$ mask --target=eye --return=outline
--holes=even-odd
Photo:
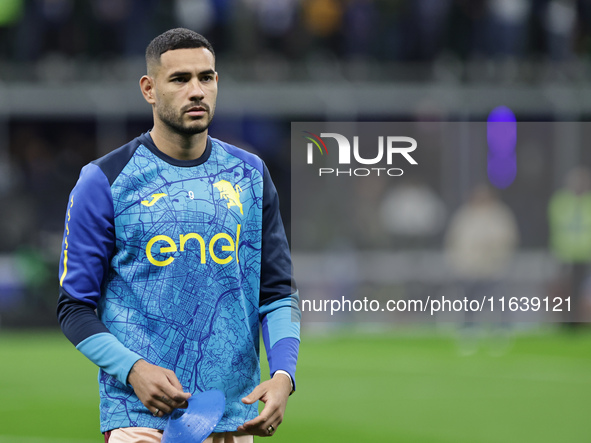
[[[176,77],[171,80],[174,83],[184,83],[188,80],[184,77]]]
[[[207,74],[202,77],[202,81],[205,82],[209,82],[214,80],[214,76],[211,74]]]

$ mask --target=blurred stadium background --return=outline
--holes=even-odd
[[[591,0],[0,0],[0,338],[0,442],[99,442],[95,369],[56,332],[57,269],[67,198],[82,166],[151,128],[151,110],[139,94],[138,79],[144,72],[143,50],[152,37],[171,27],[185,26],[207,35],[216,50],[220,84],[217,112],[210,134],[258,153],[266,160],[281,196],[284,222],[290,228],[290,122],[295,121],[485,121],[490,111],[501,104],[513,109],[519,121],[549,122],[545,145],[517,147],[518,176],[513,184],[496,195],[513,216],[520,241],[512,254],[521,265],[518,289],[536,295],[569,294],[563,264],[551,251],[548,205],[574,167],[591,167],[591,152],[587,145],[591,107]],[[567,329],[540,323],[514,324],[499,337],[474,346],[456,324],[366,324],[350,316],[328,323],[304,321],[298,394],[291,399],[281,441],[362,441],[372,439],[407,442],[589,442],[583,423],[590,392],[591,337],[584,327]],[[403,299],[436,288],[446,294],[458,290],[450,276],[428,273],[430,263],[443,257],[453,218],[469,194],[486,178],[486,148],[471,147],[469,133],[452,160],[432,151],[406,185],[413,185],[415,194],[396,194],[397,188],[371,187],[367,191],[386,208],[418,195],[407,207],[435,221],[409,230],[410,219],[360,218],[371,229],[362,248],[373,249],[377,238],[385,232],[396,268],[387,287]],[[311,247],[296,259],[296,276],[311,294],[338,293],[347,283],[342,279],[350,264],[330,261]],[[584,271],[576,283],[582,283],[581,314],[588,302]]]

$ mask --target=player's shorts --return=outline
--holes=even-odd
[[[140,427],[129,427],[127,428],[121,428],[109,431],[104,434],[105,438],[105,443],[161,443],[162,431],[150,428]],[[253,443],[253,435],[236,435],[230,431],[225,433],[215,433],[210,435],[203,443]]]

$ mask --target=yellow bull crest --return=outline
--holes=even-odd
[[[225,180],[221,180],[213,184],[220,192],[220,198],[228,199],[227,207],[238,206],[240,210],[241,215],[243,215],[243,207],[240,201],[240,192],[242,192],[241,187],[237,184],[234,189],[231,183]]]

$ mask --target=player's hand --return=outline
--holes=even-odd
[[[185,408],[189,405],[187,401],[191,394],[183,392],[182,386],[173,371],[151,364],[141,359],[136,362],[132,368],[128,376],[128,381],[132,386],[136,394],[140,400],[154,416],[162,417],[163,415],[170,414],[175,408]]]
[[[237,431],[259,436],[269,436],[273,435],[283,420],[288,398],[291,392],[291,380],[285,374],[275,374],[273,378],[260,384],[248,395],[241,400],[246,404],[252,404],[259,400],[265,403],[265,406],[258,417],[245,423],[237,428]]]

